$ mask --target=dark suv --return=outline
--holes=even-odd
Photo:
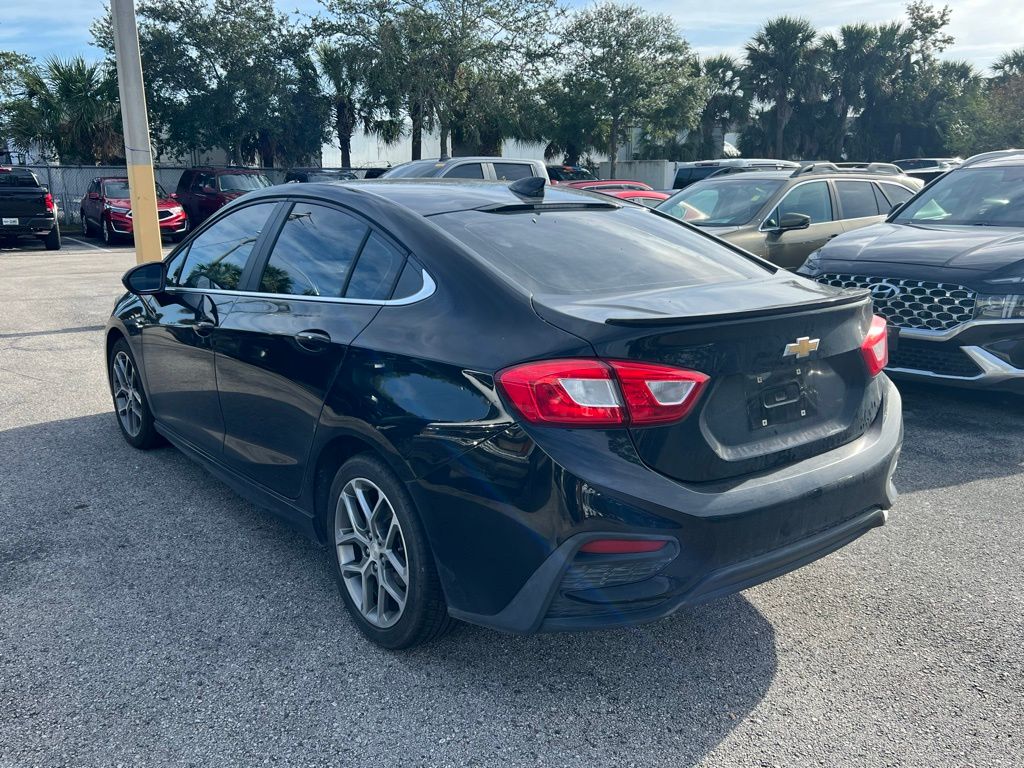
[[[833,286],[870,290],[876,311],[899,332],[888,370],[898,376],[962,386],[985,386],[1024,393],[1024,149],[976,155],[925,188],[882,223],[837,237],[810,257],[799,272]]]
[[[264,174],[257,170],[240,168],[193,168],[184,170],[177,184],[176,196],[184,208],[191,226],[197,226],[217,210],[233,200],[251,191],[271,186],[271,183]]]

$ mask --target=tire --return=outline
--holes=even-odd
[[[112,347],[108,360],[108,373],[116,419],[122,435],[129,444],[140,450],[147,450],[161,445],[163,441],[155,429],[153,418],[138,370],[135,358],[127,341],[122,337]]]
[[[59,225],[55,223],[53,227],[43,240],[46,249],[52,251],[61,249],[61,237],[59,227]]]
[[[118,236],[113,231],[107,219],[103,218],[101,221],[101,236],[104,244],[108,246],[116,244],[118,240]]]
[[[401,482],[385,464],[371,454],[361,454],[348,460],[338,471],[331,486],[328,509],[331,533],[335,577],[341,595],[357,627],[372,642],[386,649],[404,649],[429,642],[449,630],[453,623],[449,615],[429,544],[412,500]],[[401,607],[394,596],[402,592],[400,564],[405,563],[405,600]],[[376,510],[367,526],[366,509]]]
[[[80,211],[81,225],[81,234],[83,238],[88,238],[92,236],[92,229],[88,222],[87,218],[83,209],[83,211]]]

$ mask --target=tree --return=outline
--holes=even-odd
[[[544,153],[547,159],[559,158],[567,165],[578,165],[584,155],[607,145],[607,132],[597,108],[598,95],[592,83],[580,82],[572,72],[547,78],[538,87],[534,107],[536,114],[533,120],[539,140],[546,142]]]
[[[851,112],[859,112],[863,107],[866,94],[866,77],[872,65],[879,37],[878,28],[867,24],[860,23],[841,26],[838,35],[827,34],[822,37],[821,44],[828,83],[827,89],[835,119],[832,135],[825,143],[833,158],[844,157],[845,144]]]
[[[1006,82],[1015,78],[1024,78],[1024,48],[1017,48],[1002,55],[994,62],[992,69],[995,74],[997,80],[1001,82]]]
[[[277,11],[273,0],[142,0],[137,7],[140,43],[155,144],[184,153],[199,149],[223,148],[237,164],[258,158],[263,165],[303,165],[319,155],[328,131],[330,104],[320,89],[320,80],[310,52],[313,43],[311,30]],[[109,14],[93,23],[92,32],[97,45],[113,56]]]
[[[10,111],[28,71],[34,68],[32,60],[28,57],[12,51],[0,51],[0,155],[6,155],[8,148]]]
[[[700,114],[700,142],[696,153],[699,158],[718,158],[723,156],[724,144],[724,135],[730,128],[743,126],[749,119],[751,106],[749,95],[744,88],[742,65],[731,56],[723,54],[704,59],[699,63],[698,70],[703,80],[705,104]]]
[[[358,51],[354,46],[321,41],[314,47],[314,56],[319,74],[326,88],[327,94],[332,103],[334,128],[341,152],[342,166],[351,168],[351,139],[357,125],[357,105],[356,101],[360,83]]]
[[[697,116],[693,103],[692,55],[669,16],[649,14],[635,5],[620,5],[607,0],[574,15],[563,34],[561,54],[569,72],[570,81],[582,88],[593,99],[596,118],[606,126],[611,177],[615,177],[619,145],[625,134],[634,124],[657,123],[655,130],[665,130],[666,124],[672,123],[676,132],[693,125]]]
[[[23,151],[37,144],[45,154],[57,156],[64,163],[82,163],[109,162],[123,157],[123,139],[120,132],[120,114],[115,83],[101,64],[89,64],[81,56],[64,59],[53,57],[46,60],[41,68],[23,67],[19,70],[20,80],[17,97],[9,103],[7,127],[12,142]]]
[[[795,101],[807,93],[818,74],[816,70],[819,51],[814,44],[818,33],[807,19],[783,16],[770,20],[745,47],[748,79],[751,96],[763,102],[772,104],[774,123],[774,156],[781,159],[784,155],[785,129],[793,115]]]

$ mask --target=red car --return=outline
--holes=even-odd
[[[563,186],[597,192],[609,192],[619,190],[653,190],[653,187],[645,183],[633,180],[615,179],[609,179],[607,180],[591,180],[568,182],[561,184]]]
[[[185,169],[179,179],[175,195],[186,211],[192,226],[196,227],[216,211],[234,199],[251,191],[271,186],[271,182],[259,170],[235,167],[223,168],[202,167]]]
[[[82,232],[84,236],[99,234],[105,243],[110,244],[122,239],[130,238],[134,232],[128,180],[122,177],[98,177],[90,183],[87,193],[81,200],[80,209]],[[181,203],[157,184],[156,189],[158,218],[161,234],[172,238],[175,242],[183,238],[189,227],[189,221]]]
[[[609,190],[598,188],[590,191],[592,191],[622,199],[647,206],[653,208],[671,196],[668,194],[650,189],[617,189]]]

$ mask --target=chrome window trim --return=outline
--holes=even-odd
[[[402,306],[416,303],[430,297],[436,291],[436,284],[425,269],[421,269],[423,284],[417,292],[405,298],[382,300],[352,299],[341,297],[309,296],[279,293],[273,293],[219,289],[208,289],[171,286],[166,288],[166,293],[182,293],[209,294],[278,300],[295,300],[342,304],[384,306]]]

